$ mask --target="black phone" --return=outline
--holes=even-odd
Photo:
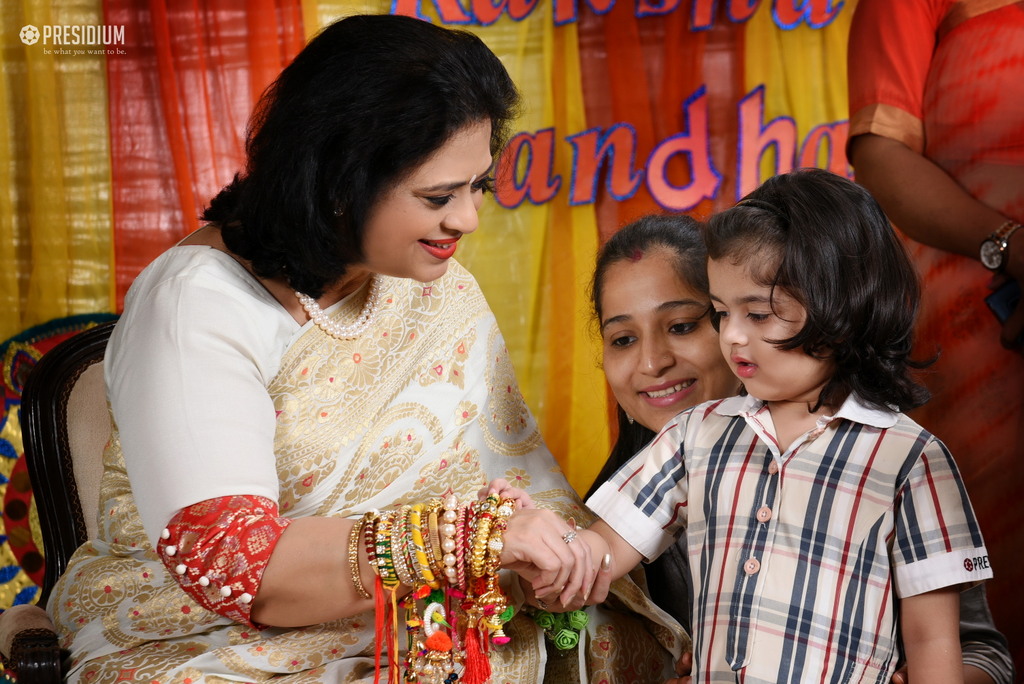
[[[1011,280],[1002,285],[985,298],[985,302],[1000,322],[1005,322],[1010,315],[1016,308],[1019,302],[1021,295],[1021,290],[1019,282],[1015,280]]]

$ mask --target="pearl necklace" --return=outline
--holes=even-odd
[[[343,326],[330,318],[313,298],[305,294],[295,291],[296,296],[309,317],[315,325],[332,337],[342,340],[350,340],[359,337],[372,323],[378,305],[379,293],[379,279],[374,276],[371,281],[370,289],[365,303],[355,322]]]

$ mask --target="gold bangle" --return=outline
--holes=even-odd
[[[358,554],[359,548],[359,544],[362,538],[362,522],[359,520],[353,522],[349,537],[348,552],[352,582],[354,587],[359,595],[366,599],[371,599],[372,595],[368,592],[362,582]]]
[[[428,560],[422,530],[422,513],[425,508],[423,504],[413,504],[410,509],[408,519],[408,529],[412,550],[409,557],[415,560],[417,573],[424,583],[432,588],[439,588],[440,584],[436,580]]]
[[[439,529],[438,510],[428,509],[427,526],[425,542],[426,542],[427,556],[435,576],[439,578],[443,572],[444,566],[442,562],[443,554],[440,537]]]
[[[410,564],[409,547],[410,537],[407,523],[411,506],[403,505],[397,510],[395,518],[392,524],[391,536],[392,554],[391,559],[399,581],[406,586],[415,587],[415,578]]]
[[[491,575],[495,574],[500,566],[500,558],[503,547],[503,535],[507,527],[509,518],[515,510],[516,503],[514,499],[506,498],[501,500],[495,512],[495,517],[491,524],[484,567],[484,575]]]
[[[474,578],[484,576],[484,567],[491,524],[494,516],[493,511],[497,507],[498,499],[494,494],[478,504],[476,511],[476,519],[472,539],[470,543],[470,577]]]
[[[392,547],[391,532],[391,525],[395,514],[393,510],[382,513],[376,526],[376,553],[378,573],[385,588],[395,588],[399,583],[392,559],[394,551]]]

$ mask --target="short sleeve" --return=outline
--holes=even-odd
[[[627,462],[587,500],[586,504],[626,541],[648,560],[656,558],[675,541],[677,534],[686,524],[687,481],[684,453],[684,437],[692,411],[686,411],[668,424],[646,447]]]
[[[870,133],[897,140],[920,154],[924,149],[923,108],[924,92],[936,41],[936,30],[941,22],[948,0],[860,0],[852,20],[848,46],[848,76],[850,127],[849,137]]]
[[[137,507],[148,537],[154,542],[171,517],[180,509],[203,500],[235,495],[261,496],[276,502],[279,488],[274,455],[275,409],[267,388],[288,333],[285,323],[299,327],[274,300],[254,289],[261,287],[228,256],[208,248],[184,246],[161,258],[138,278],[127,298],[125,310],[112,337],[104,365],[107,389]]]
[[[939,440],[929,436],[919,455],[913,461],[895,502],[895,534],[893,544],[893,570],[896,595],[903,598],[954,585],[972,585],[993,576],[983,538],[957,467],[945,446]]]

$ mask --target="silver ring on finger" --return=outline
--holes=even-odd
[[[570,544],[572,542],[577,538],[577,533],[575,529],[570,529],[562,535],[562,539],[566,544]]]

